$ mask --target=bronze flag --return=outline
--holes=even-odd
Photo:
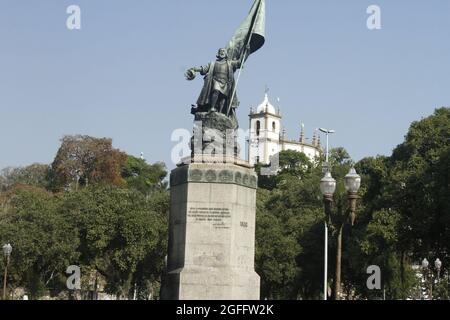
[[[255,1],[247,17],[237,30],[227,46],[228,56],[230,60],[240,60],[245,55],[245,59],[264,45],[265,39],[265,0],[255,0]],[[250,49],[249,52],[245,52],[248,45]]]

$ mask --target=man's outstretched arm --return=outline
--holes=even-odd
[[[209,64],[205,66],[195,67],[191,68],[186,71],[185,76],[188,79],[186,80],[191,80],[195,79],[195,75],[196,73],[200,73],[202,75],[206,75],[209,70],[209,68],[210,64]]]

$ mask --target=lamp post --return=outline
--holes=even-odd
[[[6,244],[2,247],[4,255],[6,260],[6,264],[4,274],[4,280],[3,285],[4,283],[3,290],[3,300],[6,300],[7,279],[7,272],[10,260],[10,256],[12,251],[12,247],[9,243],[7,244]]]
[[[340,300],[341,282],[341,270],[342,248],[342,234],[344,225],[349,217],[353,227],[355,221],[356,203],[358,198],[357,194],[361,184],[361,177],[357,174],[355,169],[352,167],[349,172],[344,178],[345,186],[348,195],[349,203],[349,208],[343,212],[340,207],[337,212],[333,214],[333,197],[336,187],[336,181],[332,177],[330,171],[325,172],[325,176],[320,183],[320,188],[323,195],[324,206],[328,221],[333,223],[334,226],[337,231],[336,262],[334,289],[334,300]]]
[[[424,277],[425,283],[425,287],[428,291],[428,294],[429,300],[433,300],[432,291],[433,290],[432,285],[432,274],[430,270],[429,269],[429,263],[427,259],[425,257],[422,261],[422,266]],[[431,277],[431,282],[430,280]]]
[[[440,273],[442,265],[442,263],[438,257],[435,261],[435,267],[437,271],[437,281],[441,280],[440,279]]]
[[[328,267],[327,269],[328,261],[328,223],[331,216],[331,204],[333,201],[333,195],[335,191],[336,187],[336,181],[332,178],[331,174],[328,170],[320,183],[320,189],[323,195],[323,200],[325,204],[325,211],[326,217],[324,225],[325,225],[325,244],[324,279],[324,300],[327,300],[328,283],[327,279]]]
[[[328,223],[325,219],[324,226],[324,283],[323,296],[324,300],[327,300],[328,288],[328,282],[327,278],[328,274]],[[326,157],[326,161],[324,167],[324,172],[330,172],[329,157],[329,135],[336,132],[334,130],[330,130],[322,128],[319,128],[320,131],[326,134],[326,151],[325,153]],[[322,192],[325,196],[324,192],[328,192],[327,195],[330,196],[331,189],[324,189]],[[331,188],[332,188],[331,197],[335,190],[336,186],[336,182],[334,181],[334,188],[332,185]],[[324,181],[325,185],[326,184],[330,182],[333,183],[332,181]],[[321,183],[321,189],[322,187],[322,181]],[[324,186],[324,188],[327,188],[327,186]],[[335,179],[330,178],[333,180]],[[331,173],[330,176],[331,178]]]
[[[427,286],[427,282],[429,282],[428,286],[429,294],[429,299],[433,301],[433,293],[434,275],[433,271],[429,267],[430,264],[426,258],[425,257],[422,261],[422,268],[424,276],[425,284],[426,288]],[[434,261],[434,266],[436,270],[437,275],[436,279],[436,283],[438,283],[440,279],[440,272],[442,267],[442,263],[440,259],[438,258]]]

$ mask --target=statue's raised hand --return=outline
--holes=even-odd
[[[190,81],[194,80],[196,76],[195,74],[195,70],[194,69],[190,69],[186,71],[185,76],[188,81]]]

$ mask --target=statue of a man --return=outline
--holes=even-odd
[[[187,80],[193,80],[195,77],[195,73],[198,72],[204,76],[204,85],[197,102],[197,111],[204,112],[218,112],[230,116],[235,117],[235,109],[239,103],[235,91],[235,84],[234,73],[242,66],[242,60],[229,60],[228,57],[227,50],[222,48],[217,52],[216,61],[211,62],[204,66],[191,68],[185,74]]]

